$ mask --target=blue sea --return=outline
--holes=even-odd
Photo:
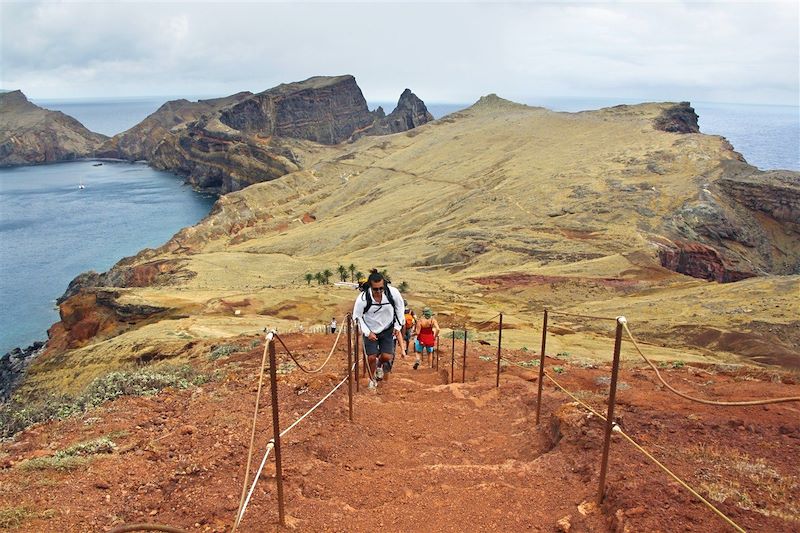
[[[54,303],[75,276],[87,270],[105,271],[121,258],[137,253],[141,248],[161,245],[183,227],[194,224],[208,213],[215,198],[193,191],[172,174],[153,170],[142,164],[108,163],[95,167],[90,161],[0,169],[0,355],[16,346],[26,346],[36,340],[45,340],[47,328],[59,319]],[[701,132],[725,136],[750,163],[762,169],[800,169],[800,107],[692,102],[699,115]],[[37,105],[69,114],[93,131],[109,135],[119,133],[135,125],[170,98],[91,99],[61,101],[33,100]],[[529,99],[523,102],[560,111],[577,111],[639,102],[628,99]],[[429,103],[428,107],[435,119],[462,109],[471,104]],[[388,113],[395,103],[371,102],[370,109],[382,105]],[[82,181],[87,188],[77,189]]]
[[[143,248],[160,246],[181,228],[196,223],[209,212],[215,198],[195,192],[173,174],[153,170],[143,164],[105,162],[99,167],[90,162],[71,162],[37,166],[0,169],[0,355],[16,346],[27,346],[33,341],[46,339],[46,330],[59,318],[54,303],[75,276],[87,270],[106,271],[122,257],[133,255]]]

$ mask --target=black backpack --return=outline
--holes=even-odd
[[[389,281],[384,278],[384,294],[386,297],[393,310],[394,320],[398,325],[402,326],[404,324],[397,318],[397,309],[393,298],[389,289]],[[374,303],[371,296],[371,291],[369,285],[369,281],[360,287],[364,294],[366,302],[366,306],[363,313],[366,314],[369,309]]]

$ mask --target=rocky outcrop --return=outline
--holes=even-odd
[[[24,376],[27,368],[31,362],[44,346],[44,342],[36,342],[24,349],[16,348],[0,357],[0,403],[8,401],[17,384],[19,384]]]
[[[28,101],[24,94],[18,90],[0,94],[0,166],[22,165],[74,160],[93,156],[95,152],[108,137],[90,131],[75,119],[61,112],[44,109]]]
[[[221,112],[220,121],[231,128],[247,133],[304,139],[324,144],[337,144],[348,139],[356,131],[373,123],[376,117],[369,112],[366,101],[353,76],[314,77],[302,82],[283,84],[258,94]]]
[[[666,108],[662,112],[653,122],[654,128],[662,131],[676,133],[699,133],[700,131],[698,122],[699,118],[695,111],[691,106],[689,102],[682,102]]]
[[[428,111],[423,101],[408,89],[405,89],[400,98],[396,107],[388,116],[384,116],[383,109],[379,107],[375,112],[376,119],[371,129],[363,133],[367,135],[382,135],[402,132],[410,130],[422,125],[433,120],[433,116]]]
[[[778,171],[763,172],[735,158],[722,163],[722,177],[700,189],[700,197],[684,204],[667,223],[668,232],[676,239],[658,252],[662,265],[673,270],[700,278],[722,281],[735,281],[756,275],[771,274],[788,275],[800,273],[800,172]]]
[[[209,119],[205,118],[187,126],[180,133],[167,135],[149,157],[150,164],[155,168],[174,172],[185,177],[187,182],[198,188],[221,193],[236,191],[254,183],[273,180],[286,174],[300,169],[300,165],[294,158],[291,148],[277,138],[265,139],[258,135],[247,135],[227,127],[215,118]]]
[[[98,289],[96,290],[84,290],[62,301],[59,307],[60,321],[53,325],[48,331],[47,351],[56,353],[71,349],[80,348],[96,337],[105,338],[113,336],[146,319],[163,314],[168,309],[146,305],[120,304],[117,300],[120,295],[118,291]]]
[[[697,242],[689,242],[677,240],[670,246],[659,249],[659,256],[662,266],[671,270],[697,278],[720,282],[732,282],[753,277],[756,273],[736,271],[720,252],[714,248]]]
[[[291,146],[293,138],[324,144],[335,144],[364,135],[376,135],[406,131],[433,119],[423,102],[407,89],[400,98],[397,108],[387,117],[382,110],[370,113],[365,98],[352,75],[331,77],[314,77],[304,81],[280,85],[258,94],[241,93],[226,98],[193,103],[183,100],[169,102],[140,124],[106,143],[100,153],[104,156],[134,160],[145,159],[156,168],[175,172],[197,187],[221,193],[236,191],[254,183],[272,180],[301,168],[301,163],[295,156]]]
[[[778,171],[758,172],[750,175],[724,178],[719,180],[717,184],[723,192],[738,203],[752,211],[761,213],[784,225],[787,231],[800,235],[800,172]]]
[[[194,102],[182,99],[167,102],[137,125],[130,129],[111,138],[98,149],[98,156],[131,160],[150,160],[153,153],[173,129],[181,130],[188,124],[227,106],[235,104],[253,94],[249,92],[241,92],[224,98],[201,100]]]
[[[86,272],[79,275],[71,281],[66,291],[57,301],[59,305],[79,293],[88,289],[105,288],[146,287],[171,284],[180,281],[185,281],[193,277],[194,273],[183,268],[185,262],[181,260],[160,260],[131,265],[127,265],[135,258],[125,258],[107,272],[99,273],[92,271]]]

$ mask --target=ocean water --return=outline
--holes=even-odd
[[[144,165],[109,162],[95,168],[90,161],[38,166],[0,169],[0,354],[16,346],[26,346],[35,340],[45,340],[47,328],[59,318],[54,303],[75,276],[87,270],[105,271],[123,257],[137,253],[141,248],[161,245],[181,228],[196,223],[208,213],[215,198],[196,193],[171,174],[153,170]],[[725,136],[748,162],[762,169],[778,168],[800,170],[800,107],[691,102],[699,114],[701,132]],[[170,98],[157,98],[74,100],[34,100],[37,105],[64,112],[76,118],[93,131],[113,135],[134,126]],[[559,111],[577,111],[637,102],[623,99],[575,99],[551,98],[530,100],[522,102]],[[465,108],[471,104],[445,103],[428,103],[428,107],[435,119]],[[396,102],[370,102],[371,110],[381,104],[388,114]],[[86,189],[77,189],[83,179]]]
[[[92,162],[73,162],[37,166],[0,169],[0,355],[16,346],[27,346],[33,341],[46,339],[46,329],[59,319],[54,303],[75,276],[87,270],[106,271],[122,257],[133,255],[143,248],[161,245],[181,228],[196,223],[209,212],[215,198],[195,192],[173,174],[154,170],[142,164],[108,163],[94,167]],[[78,187],[81,182],[86,186],[81,191]]]

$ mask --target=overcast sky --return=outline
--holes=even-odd
[[[608,97],[649,100],[680,100],[800,104],[800,12],[797,2],[581,2],[475,3],[441,2],[282,3],[272,2],[12,2],[1,0],[0,88],[22,90],[31,98],[225,95],[244,90],[257,92],[282,83],[319,75],[354,74],[368,101],[395,101],[406,86],[428,102],[468,103],[492,91],[512,100],[529,101],[538,97]]]

